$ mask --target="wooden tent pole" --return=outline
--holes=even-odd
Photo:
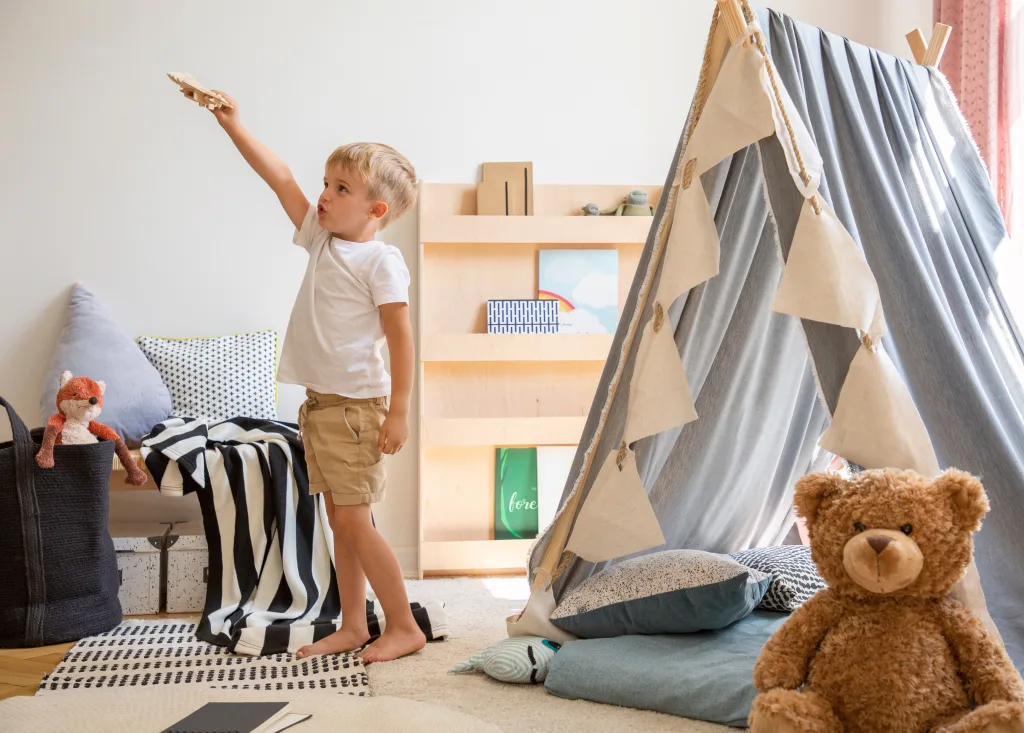
[[[929,43],[922,64],[926,66],[938,66],[945,49],[951,30],[951,26],[937,22]]]
[[[919,64],[923,64],[927,48],[927,44],[920,28],[916,28],[905,36],[910,47],[915,60]]]
[[[739,4],[737,0],[717,0],[717,3],[720,8],[730,42],[735,43],[735,41],[743,35],[747,25],[745,21]]]

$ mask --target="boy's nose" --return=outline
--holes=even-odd
[[[98,398],[92,396],[89,400],[89,404],[92,405],[96,405],[98,402]]]

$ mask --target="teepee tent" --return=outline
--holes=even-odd
[[[1003,641],[1017,665],[1024,663],[1024,625],[1016,608],[1024,598],[1020,527],[1024,520],[1024,348],[998,287],[993,255],[1007,236],[983,166],[946,81],[936,69],[901,60],[769,11],[719,0],[709,34],[699,84],[555,519],[536,541],[527,563],[533,592],[523,612],[508,619],[509,634],[566,635],[548,620],[560,596],[612,562],[655,550],[683,548],[727,552],[784,543],[793,536],[792,486],[830,452],[864,468],[904,467],[932,476],[952,465],[982,477],[993,508],[976,540],[975,562],[955,591]]]

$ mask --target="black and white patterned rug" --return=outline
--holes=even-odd
[[[355,696],[370,696],[366,671],[361,660],[350,654],[320,656],[299,660],[290,654],[277,654],[260,657],[233,654],[220,647],[196,640],[194,623],[127,621],[107,633],[81,640],[67,653],[59,665],[41,681],[37,695],[70,690],[101,688],[160,687],[167,685],[181,685],[214,689],[282,691],[295,690],[319,690]]]

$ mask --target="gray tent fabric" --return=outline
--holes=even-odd
[[[1017,667],[1024,665],[1024,623],[1016,607],[1024,600],[1024,538],[1024,344],[996,284],[993,254],[1007,235],[981,159],[942,74],[871,49],[769,10],[755,10],[778,75],[815,140],[825,164],[820,194],[862,248],[879,286],[888,329],[883,343],[915,400],[943,468],[955,466],[980,476],[993,507],[976,539],[976,559],[991,614]],[[803,199],[793,185],[778,138],[771,136],[726,159],[702,177],[721,242],[720,273],[680,298],[668,313],[700,419],[635,443],[637,465],[665,537],[665,545],[650,550],[685,548],[725,552],[792,541],[792,486],[813,464],[816,444],[828,423],[859,342],[852,330],[773,313],[771,307]],[[566,500],[594,434],[629,324],[621,319],[562,501]],[[638,340],[634,343],[595,455],[597,461],[618,447]],[[574,557],[553,586],[556,599],[607,564],[591,564]],[[623,314],[633,312],[665,204],[662,200]],[[545,533],[530,553],[531,580],[548,540]],[[681,138],[665,185],[669,187],[684,142]],[[597,473],[594,468],[581,488],[584,500]]]

